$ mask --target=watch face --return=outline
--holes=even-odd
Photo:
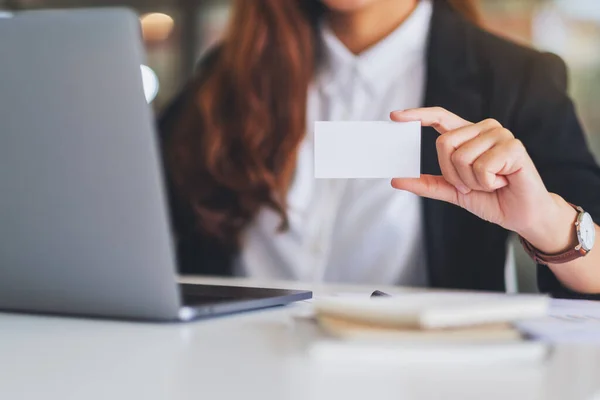
[[[584,213],[579,226],[579,230],[578,234],[580,243],[585,251],[589,251],[593,248],[595,241],[595,226],[591,217],[588,213]]]

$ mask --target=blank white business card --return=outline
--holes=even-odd
[[[418,178],[420,174],[421,134],[421,125],[419,121],[409,122],[367,121],[345,121],[341,122],[327,121],[317,121],[315,125],[314,138],[315,178],[321,179],[384,178],[402,177],[407,178]]]

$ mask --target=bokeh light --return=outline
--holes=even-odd
[[[144,39],[149,42],[154,42],[163,41],[169,38],[174,29],[175,23],[172,17],[163,13],[151,13],[141,16],[140,20]]]
[[[149,67],[145,65],[141,65],[141,70],[143,82],[144,92],[147,102],[150,103],[155,99],[159,91],[159,81],[157,76],[155,72]]]

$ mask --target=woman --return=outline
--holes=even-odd
[[[458,0],[239,0],[234,3],[233,18],[222,44],[204,59],[194,80],[160,120],[182,274],[240,275],[277,279],[336,281],[504,291],[504,264],[508,231],[517,232],[537,262],[540,290],[564,297],[592,297],[600,292],[600,250],[591,251],[598,239],[592,237],[600,229],[589,220],[589,215],[579,212],[568,201],[584,209],[600,222],[600,170],[587,148],[582,131],[569,98],[566,95],[566,67],[556,56],[544,54],[502,40],[478,28],[475,2]],[[388,180],[314,180],[312,167],[312,123],[317,120],[422,120],[422,178]],[[584,235],[576,236],[576,218],[586,216]],[[583,250],[574,250],[584,240]]]

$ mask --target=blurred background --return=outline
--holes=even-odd
[[[600,64],[600,0],[480,0],[485,25],[489,30],[518,42],[558,54],[566,61],[570,69],[570,91],[588,135],[588,140],[596,156],[600,158]],[[148,57],[146,75],[157,80],[156,95],[153,105],[157,111],[164,107],[193,73],[196,62],[208,48],[218,40],[224,29],[228,19],[230,0],[0,0],[0,16],[13,11],[42,8],[58,8],[125,5],[139,11]],[[515,246],[520,291],[535,291],[534,271],[529,260],[520,250],[520,246]]]

